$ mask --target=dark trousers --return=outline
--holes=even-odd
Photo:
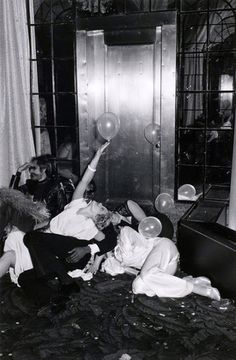
[[[33,301],[37,306],[42,306],[48,304],[54,298],[58,295],[58,291],[57,291],[51,287],[49,285],[46,280],[38,278],[36,273],[34,269],[30,270],[28,270],[21,273],[18,279],[18,282],[20,286],[29,299]]]
[[[171,221],[168,217],[168,216],[155,210],[155,211],[152,216],[153,216],[160,220],[160,221],[162,225],[162,230],[160,234],[159,233],[159,237],[166,237],[170,239],[172,239],[174,234],[174,229],[173,225]]]
[[[75,263],[68,263],[65,259],[69,256],[68,252],[77,247],[83,247],[88,245],[88,241],[78,239],[73,237],[60,235],[56,234],[33,231],[28,233],[24,237],[24,244],[28,247],[32,260],[35,272],[38,278],[49,279],[56,276],[60,279],[62,283],[67,283],[72,282],[72,278],[66,273],[75,269],[83,269],[90,259],[90,254],[85,255],[81,260]]]

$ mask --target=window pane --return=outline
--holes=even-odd
[[[189,127],[204,127],[205,123],[204,110],[205,98],[205,94],[203,93],[194,93],[188,92],[190,93],[185,93],[180,95],[179,98],[179,111],[181,115],[180,116],[180,126]]]
[[[151,0],[151,9],[152,11],[159,10],[174,10],[176,7],[176,1],[174,0]]]
[[[194,165],[204,164],[204,159],[205,137],[205,131],[185,130],[184,131],[180,131],[179,144],[179,155],[180,163],[183,164],[196,164]]]
[[[224,1],[226,0],[210,0],[209,3],[209,9],[227,9],[236,8],[236,0]]]
[[[184,11],[203,10],[207,9],[207,0],[181,0],[181,10]]]
[[[225,49],[231,50],[236,48],[235,39],[235,14],[231,11],[220,11],[216,12],[211,12],[209,15],[209,45],[210,49],[214,48],[214,50],[227,50]]]
[[[48,57],[50,58],[51,56],[51,29],[50,25],[43,25],[41,26],[35,26],[36,46],[37,58]]]
[[[36,89],[32,89],[34,93],[35,92],[52,92],[52,64],[50,60],[41,60],[37,62],[38,83],[38,89],[36,85]],[[35,62],[32,62],[32,63],[34,67]]]
[[[207,149],[207,162],[209,165],[226,166],[231,166],[232,161],[233,139],[233,131],[227,130],[213,130],[208,132]]]
[[[231,169],[219,168],[207,168],[206,173],[206,184],[211,185],[219,184],[224,185],[230,185],[231,175]]]
[[[150,4],[150,0],[142,1],[144,0],[126,0],[126,11],[127,13],[138,12],[142,12],[149,11]],[[163,2],[161,1],[160,1],[158,2]]]
[[[204,176],[204,172],[202,167],[192,166],[180,166],[179,169],[179,179],[177,187],[178,188],[182,185],[186,184],[190,184],[194,186],[196,190],[196,194],[198,195],[202,193],[203,189]]]
[[[74,42],[75,34],[73,25],[55,25],[53,28],[53,37],[54,57],[64,57],[68,58],[69,57],[73,58],[74,50]]]
[[[74,126],[76,125],[75,102],[75,95],[68,94],[58,95],[56,97],[56,117],[57,125],[61,125]]]
[[[55,68],[55,91],[58,92],[74,92],[74,63],[73,59],[71,60],[55,60],[54,65],[55,65],[54,70]]]
[[[207,41],[207,17],[206,13],[197,13],[195,14],[186,14],[183,16],[181,16],[181,23],[182,39],[181,48],[182,46],[182,51],[189,51],[193,52],[198,51],[202,51],[204,48]]]
[[[205,89],[206,89],[205,84],[205,80],[206,76],[204,76],[204,57],[202,54],[196,53],[198,54],[186,54],[182,56],[181,61],[181,86],[180,90],[183,91],[201,91]]]

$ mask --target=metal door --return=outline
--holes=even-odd
[[[77,63],[78,71],[80,138],[81,170],[83,170],[102,139],[97,132],[96,125],[97,118],[106,111],[113,112],[120,119],[120,129],[118,135],[112,139],[108,151],[103,157],[98,167],[95,180],[98,188],[97,195],[99,200],[119,203],[127,199],[132,199],[142,203],[151,203],[160,191],[161,179],[161,150],[149,143],[144,136],[144,130],[147,125],[154,122],[161,125],[161,117],[165,118],[165,111],[161,105],[164,100],[161,95],[162,90],[161,75],[163,75],[161,60],[163,54],[162,43],[162,27],[156,27],[156,40],[154,44],[131,45],[108,46],[104,44],[104,36],[103,31],[78,31],[77,38]],[[162,141],[163,150],[166,142]],[[168,169],[167,162],[164,169]],[[163,90],[165,95],[166,84]],[[170,120],[174,122],[174,116]],[[162,157],[166,163],[165,156]],[[170,143],[174,143],[173,139]]]

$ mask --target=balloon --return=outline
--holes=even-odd
[[[139,233],[145,237],[146,238],[152,238],[156,237],[161,233],[162,227],[160,220],[155,217],[150,216],[143,219],[139,224],[138,229]]]
[[[185,184],[180,187],[179,186],[178,192],[178,196],[182,196],[188,199],[190,199],[194,198],[196,194],[196,190],[194,186],[190,184]]]
[[[174,201],[172,197],[167,193],[162,193],[158,195],[155,201],[155,206],[156,210],[160,212],[164,212],[168,210],[174,206]]]
[[[114,137],[116,136],[118,132],[120,127],[120,123],[119,120],[115,114],[110,112],[104,112],[97,120],[97,127],[98,131],[103,138],[109,141]]]
[[[159,148],[160,140],[160,125],[154,123],[150,123],[152,124],[147,125],[144,130],[144,135],[147,141],[153,145],[158,146]]]

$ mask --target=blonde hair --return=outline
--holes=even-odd
[[[109,211],[105,214],[99,214],[95,216],[95,224],[98,229],[98,230],[102,230],[108,226],[110,225],[113,213]]]

